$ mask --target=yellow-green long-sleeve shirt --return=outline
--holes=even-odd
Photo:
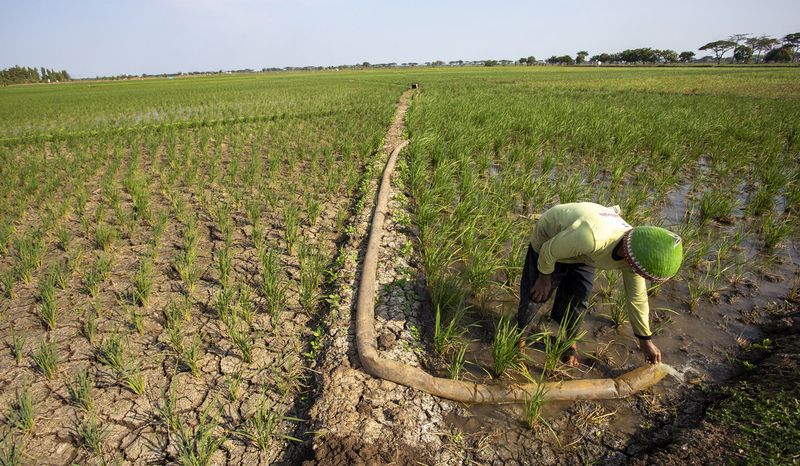
[[[544,212],[538,221],[530,242],[533,248],[539,254],[538,269],[541,274],[552,274],[556,263],[582,263],[603,270],[621,270],[626,297],[626,311],[633,330],[637,336],[646,337],[651,335],[649,324],[649,309],[646,280],[634,272],[625,260],[614,260],[611,253],[625,233],[633,227],[622,219],[617,207],[607,207],[595,203],[583,202],[558,205]]]

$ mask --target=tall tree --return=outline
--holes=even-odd
[[[589,54],[587,51],[578,51],[576,55],[575,63],[580,64],[586,63],[586,59]]]
[[[692,61],[696,54],[692,51],[684,51],[679,54],[679,61],[683,63],[687,63]]]
[[[532,55],[527,57],[527,62],[528,66],[530,66],[536,64],[536,58]]]
[[[753,49],[745,45],[738,45],[734,50],[734,58],[737,63],[750,63],[753,55]]]
[[[763,61],[763,57],[764,53],[776,46],[779,42],[777,39],[764,35],[756,37],[752,37],[745,40],[745,42],[748,46],[752,48],[757,61]]]
[[[792,55],[793,59],[797,56],[798,50],[800,47],[800,32],[795,32],[797,33],[793,33],[786,35],[783,39],[783,43],[785,47],[789,47],[792,51]]]
[[[735,42],[728,40],[718,40],[706,44],[698,49],[703,51],[710,50],[714,52],[716,59],[719,65],[723,56],[726,52],[732,49],[736,46]]]

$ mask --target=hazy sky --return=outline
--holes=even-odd
[[[704,43],[740,32],[778,36],[800,31],[800,0],[741,1],[737,0],[674,0],[669,2],[649,0],[498,1],[412,0],[401,1],[269,0],[0,0],[0,68],[16,65],[66,69],[78,78],[127,73],[131,74],[312,65],[324,65],[445,60],[512,59],[530,55],[542,58],[585,50],[592,54],[638,47],[670,48],[679,51],[696,49]]]

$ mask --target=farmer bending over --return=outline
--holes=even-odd
[[[529,245],[521,279],[517,324],[519,328],[526,329],[541,304],[547,301],[557,288],[550,318],[564,326],[568,335],[576,335],[580,326],[581,317],[588,307],[589,298],[593,287],[594,269],[621,271],[626,295],[625,308],[634,333],[639,341],[639,347],[647,361],[654,364],[661,362],[661,352],[651,340],[646,279],[655,282],[663,282],[676,274],[682,261],[682,241],[680,237],[662,228],[653,226],[632,227],[621,218],[617,207],[611,208],[587,202],[558,205],[544,212],[538,221]],[[574,344],[565,361],[572,366],[578,366],[577,348]],[[519,343],[524,347],[524,339]]]

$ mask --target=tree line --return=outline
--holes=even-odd
[[[32,83],[62,82],[72,80],[69,74],[66,70],[56,71],[42,67],[38,68],[34,67],[25,67],[15,66],[10,68],[0,70],[0,85]]]
[[[699,61],[714,59],[719,64],[724,60],[736,63],[784,63],[796,60],[800,49],[800,33],[791,33],[780,39],[767,36],[754,36],[750,34],[735,34],[724,40],[716,40],[699,47],[699,50],[714,52],[714,57],[700,57]],[[684,51],[679,53],[670,49],[661,50],[648,47],[644,48],[628,49],[615,53],[602,53],[591,56],[585,51],[578,51],[575,57],[568,55],[552,56],[545,61],[550,64],[568,65],[589,63],[632,64],[687,63],[697,61],[694,51]],[[533,57],[524,57],[519,59],[517,63],[530,65],[537,63]],[[731,56],[725,59],[725,53],[732,52]]]

